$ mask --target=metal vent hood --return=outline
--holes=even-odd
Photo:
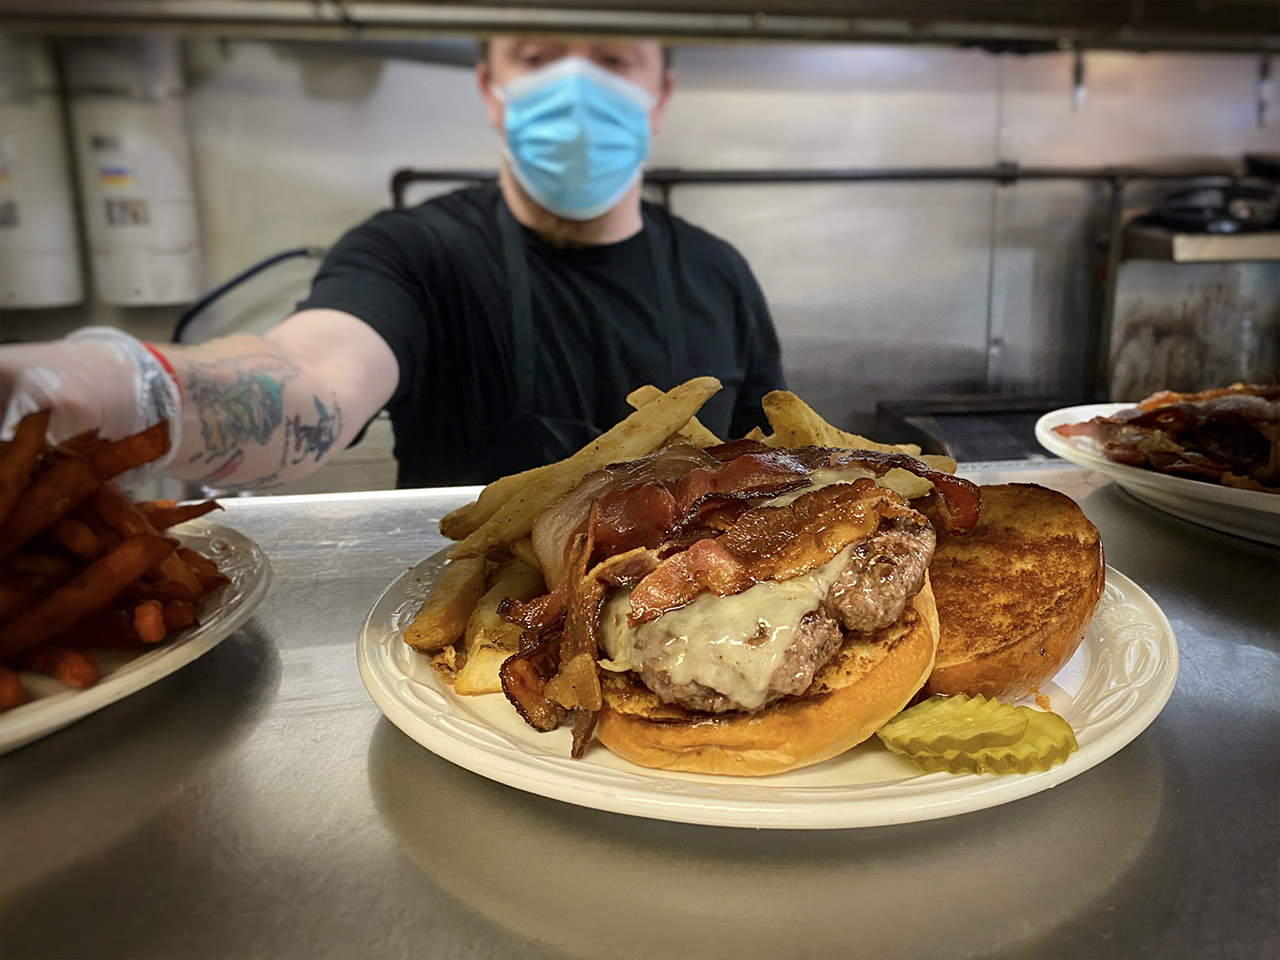
[[[284,39],[400,39],[446,35],[527,32],[570,34],[651,35],[684,42],[766,40],[949,44],[1022,52],[1069,48],[1094,49],[1240,51],[1280,51],[1280,0],[571,0],[487,2],[415,0],[0,0],[0,29],[87,34],[165,30],[190,35],[243,36]]]

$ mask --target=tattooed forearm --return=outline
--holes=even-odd
[[[289,464],[296,465],[313,456],[317,463],[333,447],[342,432],[342,412],[336,396],[332,396],[327,407],[318,396],[313,394],[312,399],[315,409],[316,419],[314,423],[306,423],[300,414],[295,413],[291,420],[286,421],[285,442],[285,457]]]
[[[174,348],[169,354],[183,393],[183,438],[174,473],[219,489],[251,488],[290,482],[310,472],[343,447],[344,418],[337,392],[328,386],[332,373],[305,369],[270,342],[256,337],[240,336],[193,348]]]
[[[210,362],[192,362],[187,365],[186,390],[186,407],[196,418],[204,445],[190,461],[213,465],[213,470],[204,478],[206,482],[216,482],[236,473],[244,459],[244,448],[249,444],[268,445],[284,423],[284,386],[298,375],[297,367],[286,359],[268,354],[224,358]]]

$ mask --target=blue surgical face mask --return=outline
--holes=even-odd
[[[590,220],[612,209],[638,179],[649,148],[649,112],[656,99],[639,86],[580,57],[565,57],[523,76],[493,93],[505,102],[504,149],[517,182],[536,203],[557,216],[573,220]]]

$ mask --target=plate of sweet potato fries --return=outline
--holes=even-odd
[[[119,440],[105,440],[92,431],[54,445],[46,441],[49,413],[40,411],[20,420],[11,439],[0,444],[0,754],[65,726],[156,681],[203,654],[241,626],[268,591],[271,567],[260,548],[242,534],[204,518],[221,507],[215,501],[181,504],[171,501],[134,502],[113,480],[121,474],[163,456],[170,442],[166,423]]]

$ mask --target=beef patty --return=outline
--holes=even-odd
[[[841,647],[846,633],[872,632],[895,623],[902,615],[909,600],[921,590],[936,541],[933,528],[899,519],[882,523],[877,532],[856,545],[845,568],[831,586],[822,605],[803,617],[770,680],[764,706],[784,696],[803,694],[812,683],[815,675]],[[674,683],[669,671],[645,662],[638,673],[643,683],[665,702],[675,703],[692,710],[714,713],[745,709],[739,702],[697,681]]]

